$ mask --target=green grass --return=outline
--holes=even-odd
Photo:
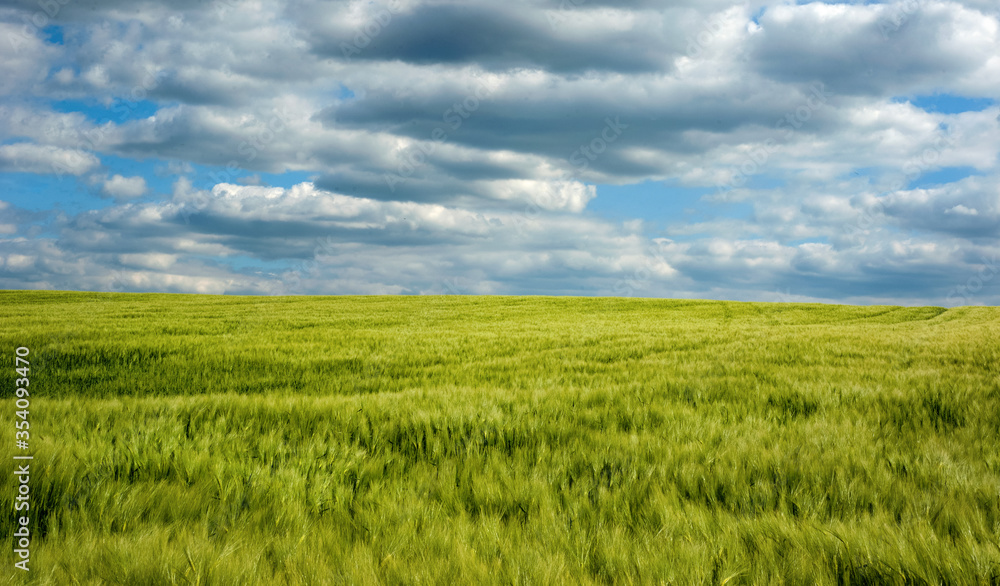
[[[5,388],[12,389],[14,348],[31,348],[33,569],[28,577],[6,565],[11,582],[158,584],[1000,584],[1000,308],[903,308],[622,299],[513,297],[229,297],[0,291]],[[9,390],[0,457],[11,463],[14,407]],[[13,510],[14,478],[5,472],[0,504]],[[5,552],[12,551],[13,514],[0,517]]]

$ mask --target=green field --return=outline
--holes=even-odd
[[[1000,308],[871,307],[599,298],[493,297],[252,297],[0,291],[5,426],[0,454],[13,471],[15,348],[30,348],[31,496],[31,573],[13,569],[15,477],[5,470],[0,502],[10,514],[0,517],[9,581],[60,584],[1000,584]]]

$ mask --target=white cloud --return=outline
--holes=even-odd
[[[151,253],[142,253],[140,254],[126,254],[118,255],[118,259],[123,265],[149,269],[158,270],[168,269],[174,265],[178,259],[178,255],[173,254]]]
[[[986,0],[920,2],[920,11],[884,36],[878,25],[906,3],[773,3],[751,24],[761,6],[721,0],[558,7],[557,3],[407,2],[358,53],[345,60],[341,48],[371,22],[378,3],[261,0],[233,6],[149,1],[136,12],[117,0],[63,4],[57,18],[67,42],[45,42],[43,33],[19,37],[25,51],[0,47],[4,104],[0,106],[0,171],[81,175],[75,197],[109,196],[111,207],[57,218],[58,239],[3,240],[6,256],[0,285],[107,288],[109,270],[130,287],[178,291],[273,292],[285,278],[289,264],[315,262],[297,272],[303,292],[513,292],[600,293],[761,298],[778,289],[797,299],[934,301],[998,243],[1000,128],[996,104],[980,112],[942,114],[915,107],[906,100],[933,93],[999,99],[998,8]],[[588,211],[601,184],[663,185],[664,202],[624,208],[645,221],[602,220]],[[153,181],[120,163],[153,160],[159,176],[175,176],[172,197],[136,203]],[[17,0],[0,14],[0,35],[19,35],[21,17],[39,10],[31,1]],[[752,168],[745,186],[716,191],[718,184],[743,167]],[[29,216],[18,208],[0,226],[0,234],[15,234]],[[819,81],[830,94],[820,107],[809,107],[810,85]],[[420,162],[397,183],[386,182],[409,158]],[[234,269],[225,263],[235,257],[260,261],[258,269]],[[74,99],[87,103],[87,112],[62,112]],[[954,181],[956,170],[974,169],[979,176]],[[608,134],[608,120],[620,119],[621,133]],[[674,190],[692,200],[673,206]],[[582,150],[601,138],[600,154]],[[299,171],[296,180],[268,175]],[[475,96],[485,80],[489,95]]]
[[[31,30],[35,28],[24,22],[0,22],[0,38],[5,39],[0,45],[0,79],[5,80],[0,86],[0,96],[16,95],[32,89],[37,84],[44,80],[48,69],[48,62],[54,58],[58,51],[45,43]]]
[[[949,214],[966,215],[973,216],[978,215],[978,211],[974,208],[968,208],[961,204],[960,204],[948,209],[943,213]]]
[[[0,146],[0,171],[63,175],[81,175],[97,168],[100,164],[98,158],[91,153],[83,151],[66,149],[48,145],[41,145],[30,143],[16,143]]]
[[[104,181],[101,190],[103,194],[118,199],[126,199],[139,197],[145,194],[147,190],[147,185],[145,180],[142,176],[127,177],[117,174],[112,177]]]

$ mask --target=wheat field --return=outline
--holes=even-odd
[[[1000,308],[870,307],[679,300],[534,297],[262,297],[2,291],[0,295],[8,430],[0,454],[13,461],[14,348],[28,347],[31,372],[31,572],[5,568],[10,583],[80,584],[1000,584]],[[14,546],[16,478],[5,472],[0,501],[10,513],[0,518],[8,560]]]

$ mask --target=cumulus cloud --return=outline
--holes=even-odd
[[[101,193],[107,196],[117,199],[126,199],[139,197],[146,193],[147,187],[145,179],[141,176],[129,177],[124,177],[121,175],[117,174],[104,181],[101,189]]]
[[[100,160],[92,153],[61,148],[49,145],[41,145],[29,143],[15,143],[6,145],[0,145],[0,170],[8,172],[19,172],[61,175],[67,174],[74,175],[82,175],[100,166]]]
[[[887,95],[911,92],[926,93],[942,87],[978,86],[977,77],[996,69],[995,50],[998,39],[996,18],[984,18],[981,12],[953,2],[921,1],[917,10],[903,2],[868,5],[813,3],[770,7],[760,19],[760,31],[752,37],[749,46],[756,70],[770,77],[786,81],[822,80],[837,93]]]
[[[23,25],[39,10],[36,2],[12,0],[0,7],[0,35],[17,41],[1,47],[0,172],[78,177],[76,211],[0,222],[5,256],[0,286],[99,288],[268,293],[294,280],[301,292],[431,292],[659,295],[766,299],[774,290],[799,300],[939,302],[999,243],[996,180],[1000,158],[999,9],[982,0],[869,3],[595,0],[580,3],[394,0],[193,2],[82,0],[62,4],[46,30]],[[606,188],[663,185],[660,199],[607,204]],[[21,211],[32,194],[26,179],[10,178],[3,189]],[[977,99],[977,109],[924,109],[927,99]],[[972,302],[996,298],[984,290]]]
[[[977,240],[1000,238],[1000,189],[997,182],[998,176],[974,177],[936,187],[901,191],[884,196],[879,202],[889,218],[901,227],[931,232],[938,232]]]
[[[546,212],[547,218],[512,211],[485,213],[426,203],[380,201],[327,192],[305,182],[288,189],[220,183],[211,192],[178,190],[176,199],[159,203],[124,203],[64,219],[58,239],[6,240],[3,245],[18,252],[18,271],[2,272],[1,283],[24,275],[31,259],[32,282],[58,283],[77,282],[105,286],[110,274],[122,289],[141,290],[161,285],[173,291],[324,293],[346,292],[445,293],[516,293],[522,286],[551,294],[565,294],[585,288],[611,293],[623,274],[650,271],[650,284],[676,276],[666,259],[652,256],[644,239],[619,226],[567,212]],[[194,259],[195,255],[219,258],[252,257],[268,260],[292,259],[292,263],[266,271],[237,271],[222,264]]]

